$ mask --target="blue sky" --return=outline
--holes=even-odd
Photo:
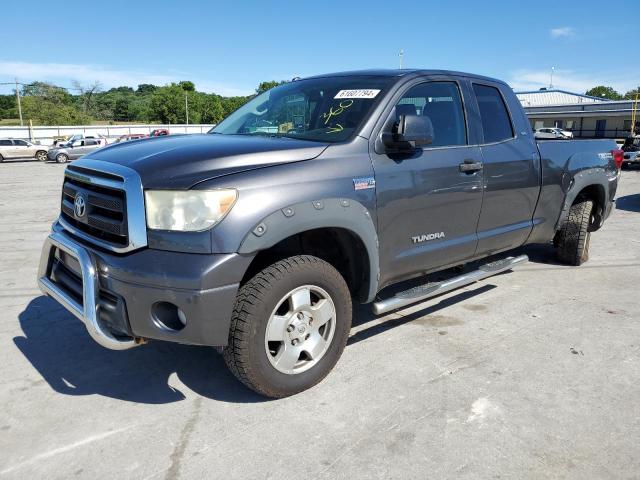
[[[450,1],[296,1],[142,1],[76,2],[32,0],[27,3],[14,1],[3,4],[3,20],[0,32],[0,82],[45,80],[68,87],[73,79],[88,84],[98,79],[106,87],[144,83],[165,84],[172,81],[193,80],[199,90],[229,95],[251,93],[260,81],[336,71],[379,67],[398,68],[398,50],[403,49],[405,67],[456,69],[505,79],[515,90],[534,89],[548,85],[550,68],[555,66],[554,87],[580,92],[601,83],[625,91],[640,85],[640,64],[637,60],[638,38],[631,29],[639,5],[637,0],[612,2]],[[1,93],[10,93],[10,87],[0,86]]]

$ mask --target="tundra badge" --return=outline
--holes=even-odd
[[[437,233],[432,233],[416,236],[411,237],[413,243],[416,244],[421,243],[432,240],[444,238],[445,236],[444,232],[435,232]]]

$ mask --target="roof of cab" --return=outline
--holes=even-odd
[[[362,70],[338,72],[316,75],[302,78],[304,79],[325,78],[329,77],[350,76],[371,76],[394,77],[398,78],[407,76],[428,75],[447,75],[471,78],[500,83],[507,85],[504,81],[497,79],[480,75],[462,72],[446,70],[424,69],[370,69],[366,70]]]

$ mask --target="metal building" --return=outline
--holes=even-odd
[[[615,101],[554,89],[536,91],[516,92],[529,118],[533,129],[548,127],[558,127],[572,131],[575,137],[590,138],[624,138],[630,134],[634,104],[632,100]],[[636,120],[636,131],[640,130],[640,120]]]

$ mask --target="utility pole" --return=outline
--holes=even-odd
[[[21,104],[19,91],[17,78],[15,78],[15,87],[17,103],[20,121],[20,126],[23,126],[23,120],[21,108]]]
[[[630,135],[631,137],[635,136],[636,124],[637,115],[638,111],[638,102],[640,97],[640,93],[636,93],[635,98],[635,100],[632,106],[632,113],[631,124]]]
[[[551,68],[550,81],[549,89],[553,89],[553,77],[555,68],[553,65]]]
[[[400,49],[399,54],[399,68],[402,69],[403,67],[403,56],[404,54],[403,49]]]
[[[189,123],[188,106],[188,95],[186,91],[185,92],[185,101],[186,119],[186,125],[190,124]]]

